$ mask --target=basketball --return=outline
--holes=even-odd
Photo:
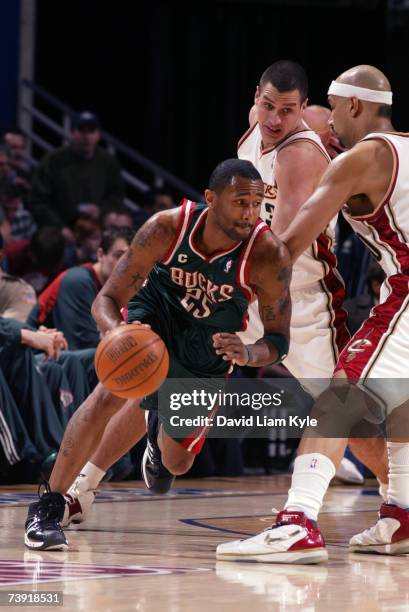
[[[95,369],[100,382],[113,394],[122,398],[131,399],[141,398],[154,392],[160,387],[167,375],[169,367],[169,356],[165,345],[160,337],[150,329],[134,324],[121,325],[102,339],[97,348],[95,356]]]

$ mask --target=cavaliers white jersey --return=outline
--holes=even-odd
[[[280,205],[277,199],[277,185],[275,177],[275,165],[279,152],[285,147],[295,142],[309,142],[316,146],[325,158],[330,162],[330,158],[321,142],[320,137],[306,126],[302,129],[289,135],[277,145],[263,150],[262,145],[262,136],[257,122],[244,135],[238,143],[238,157],[252,162],[259,172],[264,183],[264,198],[260,216],[270,227],[275,207]],[[298,290],[315,284],[323,279],[336,264],[336,260],[333,250],[336,220],[335,218],[327,228],[309,248],[304,252],[294,264],[291,285],[291,290]]]
[[[375,132],[368,134],[363,140],[382,140],[388,144],[392,153],[394,164],[386,194],[372,213],[353,217],[347,211],[342,212],[356,233],[371,251],[387,275],[380,292],[380,301],[371,311],[368,318],[357,331],[341,353],[337,368],[344,370],[350,379],[358,380],[377,397],[381,397],[389,411],[408,401],[409,390],[407,382],[409,357],[409,217],[409,134]],[[396,379],[406,380],[396,385]]]
[[[409,276],[409,134],[393,133],[381,133],[369,133],[363,140],[381,139],[387,142],[393,155],[394,163],[391,180],[386,194],[373,213],[366,215],[352,217],[348,212],[342,211],[345,217],[356,233],[368,247],[383,269],[388,277],[398,274]]]

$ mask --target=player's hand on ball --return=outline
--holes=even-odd
[[[134,324],[124,324],[118,325],[102,338],[95,351],[95,370],[100,381],[112,394],[125,399],[140,399],[155,392],[162,384],[167,376],[169,368],[169,355],[166,347],[162,339],[146,325],[138,323]]]
[[[133,321],[132,324],[139,325],[145,328],[150,329],[151,329],[151,326],[148,324],[142,323],[139,321]]]
[[[236,334],[226,333],[222,332],[213,335],[213,346],[217,355],[223,355],[223,359],[227,361],[231,361],[240,366],[243,366],[247,364],[249,359],[248,353],[243,343]]]
[[[139,321],[133,321],[132,324],[138,325],[142,327],[147,329],[151,329],[151,325],[142,323]],[[113,332],[118,327],[114,327],[100,334],[101,338],[101,339]],[[125,321],[121,321],[118,326],[121,326],[128,325],[129,324]]]

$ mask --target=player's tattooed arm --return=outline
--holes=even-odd
[[[92,314],[100,331],[104,333],[122,323],[121,309],[139,290],[145,281],[154,265],[163,258],[171,246],[175,237],[179,223],[181,212],[180,208],[158,213],[152,217],[137,231],[129,248],[118,262],[112,273],[97,296],[92,307]]]
[[[264,336],[254,344],[249,346],[250,353],[252,357],[249,364],[255,367],[267,365],[276,361],[278,357],[278,350],[268,338],[269,334],[279,334],[289,342],[289,332],[291,313],[290,283],[292,270],[289,253],[285,246],[270,232],[265,232],[260,238],[250,264],[250,283],[256,287],[259,306],[259,312],[264,328]]]
[[[289,328],[291,313],[291,302],[289,288],[291,277],[291,265],[288,250],[271,232],[265,232],[258,240],[250,262],[249,280],[251,285],[256,288],[260,314],[263,323],[265,335],[252,345],[244,345],[237,334],[227,333],[218,333],[213,336],[213,344],[216,354],[220,355],[227,361],[231,361],[241,366],[246,365],[257,367],[268,365],[276,361],[279,355],[276,347],[267,336],[273,334],[280,334],[283,345],[289,342]]]

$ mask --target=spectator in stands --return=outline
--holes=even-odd
[[[43,470],[43,462],[47,460],[47,455],[41,455],[30,438],[22,417],[3,373],[0,368],[0,484],[34,483],[38,482]],[[0,339],[1,337],[1,322],[0,324]]]
[[[17,127],[12,127],[4,131],[3,138],[3,143],[7,146],[10,162],[11,165],[16,172],[18,177],[24,181],[26,190],[30,187],[31,179],[31,175],[30,166],[27,160],[27,140],[25,135],[21,129]]]
[[[46,457],[42,457],[30,439],[28,433],[3,373],[0,368],[0,444],[1,448],[0,457],[0,483],[22,481],[23,475],[25,482],[37,482],[42,469],[42,462]],[[1,335],[5,318],[15,319],[21,323],[25,322],[26,318],[36,301],[34,290],[21,279],[9,275],[0,270],[0,339],[4,342],[7,338]],[[3,239],[0,233],[0,260],[2,259],[3,249]]]
[[[4,209],[0,205],[0,234],[2,241],[3,246],[7,244],[11,241],[11,229],[10,224],[6,216]],[[2,268],[5,257],[3,253]],[[4,268],[7,269],[7,267]]]
[[[134,230],[136,230],[145,223],[148,218],[157,212],[175,207],[176,205],[171,194],[165,189],[155,188],[143,194],[142,205],[133,215]]]
[[[13,179],[6,177],[0,178],[0,204],[5,212],[7,219],[10,223],[11,239],[16,240],[27,240],[31,239],[35,232],[37,227],[31,214],[24,206],[22,198],[24,191],[23,187]]]
[[[27,283],[23,279],[7,274],[0,267],[0,316],[15,319],[21,322],[25,322],[30,312],[36,303],[36,297],[34,289]],[[3,240],[0,233],[0,263],[3,257]]]
[[[75,411],[89,395],[97,383],[97,379],[94,366],[95,348],[80,350],[65,350],[61,352],[58,360],[44,360],[40,353],[35,356],[35,360],[37,369],[43,377],[43,384],[47,385],[54,409],[64,431],[69,420]],[[54,331],[41,326],[38,330],[50,333]]]
[[[81,215],[74,224],[73,229],[73,233],[75,242],[66,246],[64,260],[64,267],[69,268],[87,262],[95,262],[97,250],[100,246],[102,235],[102,230],[99,221],[89,217]]]
[[[170,209],[175,207],[176,205],[172,195],[168,190],[160,188],[155,188],[144,194],[144,204],[145,208],[148,208],[151,215],[161,211]]]
[[[43,327],[38,330],[32,329],[28,324],[19,322],[14,319],[0,317],[0,370],[14,399],[30,438],[41,455],[46,456],[58,449],[64,431],[69,419],[78,406],[84,401],[96,383],[96,379],[93,367],[94,350],[80,351],[66,351],[67,343],[62,333],[54,329],[47,329]]]
[[[29,190],[30,186],[26,179],[19,175],[17,171],[13,166],[9,151],[8,146],[0,143],[0,180],[5,178],[13,182],[20,187],[22,193],[27,194]]]
[[[129,209],[124,206],[117,208],[107,209],[103,217],[103,229],[126,227],[133,228],[133,221],[132,214]]]
[[[74,241],[70,227],[80,213],[85,213],[97,219],[104,209],[121,205],[124,197],[124,187],[119,166],[115,158],[98,146],[101,136],[98,119],[94,113],[83,112],[73,118],[70,144],[48,154],[41,161],[34,174],[30,203],[30,208],[38,225],[58,225],[64,228],[63,234],[67,240]]]
[[[96,383],[96,378],[93,366],[94,350],[72,352],[63,350],[57,363],[52,357],[58,357],[59,349],[67,347],[62,334],[53,330],[31,330],[27,325],[9,318],[0,317],[0,482],[12,484],[19,482],[38,482],[41,474],[51,469],[53,457],[60,444],[65,427],[72,414],[91,392]]]
[[[79,406],[95,385],[96,379],[93,369],[93,351],[78,351],[74,352],[66,351],[60,356],[58,364],[54,361],[43,361],[42,356],[38,359],[34,357],[37,370],[43,374],[60,421],[64,428],[74,410]],[[22,279],[5,273],[0,269],[0,317],[4,320],[11,319],[24,324],[29,314],[36,302],[35,290]],[[39,331],[53,334],[55,330],[50,330],[40,326]],[[3,253],[0,236],[0,261]],[[33,339],[41,338],[41,334]]]
[[[47,284],[53,280],[61,270],[63,266],[64,250],[65,244],[61,229],[56,227],[49,227],[45,226],[38,229],[31,240],[21,240],[13,241],[6,245],[4,252],[7,259],[7,270],[9,273],[22,278],[32,285],[37,293],[41,292]]]
[[[34,289],[20,278],[7,274],[0,270],[0,482],[13,484],[19,482],[38,482],[40,476],[46,469],[46,462],[50,463],[53,452],[57,449],[67,422],[75,410],[84,400],[96,384],[96,378],[93,366],[94,351],[65,351],[59,355],[61,349],[67,348],[66,341],[60,332],[42,327],[37,331],[29,327],[25,321],[36,300]],[[2,239],[0,234],[0,261],[2,254]],[[46,435],[37,430],[44,428]],[[60,356],[58,362],[51,358]]]
[[[38,370],[33,349],[40,351],[47,359],[58,358],[61,350],[68,348],[66,342],[62,334],[54,330],[42,331],[32,330],[25,324],[9,318],[0,317],[0,368],[9,387],[29,435],[35,446],[43,457],[58,449],[63,433],[63,428],[59,419],[48,388],[44,383],[43,377]]]
[[[348,324],[351,334],[355,334],[364,321],[368,318],[370,310],[379,303],[381,286],[385,278],[385,274],[378,263],[372,260],[368,267],[366,279],[366,292],[346,301],[345,306],[348,313]]]
[[[0,178],[7,177],[12,177],[12,168],[8,150],[7,146],[4,144],[0,144]]]
[[[71,350],[96,347],[101,337],[91,314],[91,306],[99,290],[108,278],[117,262],[130,245],[134,232],[128,228],[105,230],[102,237],[101,246],[97,251],[97,263],[89,263],[69,269],[60,274],[39,297],[38,305],[34,307],[29,317],[28,322],[35,327],[43,325],[63,331]]]

